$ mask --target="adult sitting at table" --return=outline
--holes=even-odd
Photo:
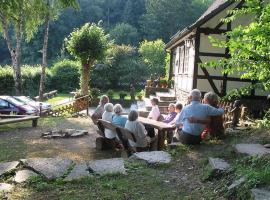
[[[168,107],[169,114],[165,116],[164,120],[162,121],[165,123],[171,123],[173,121],[177,114],[175,110],[175,104],[171,103],[170,103]]]
[[[149,119],[152,119],[158,121],[158,120],[160,116],[160,111],[158,105],[159,102],[157,98],[153,98],[152,97],[151,102],[152,107],[150,112],[148,116]]]
[[[105,111],[102,116],[102,120],[106,120],[107,121],[112,122],[113,114],[114,116],[113,109],[113,104],[111,103],[106,103],[104,107]],[[116,137],[116,133],[113,131],[109,129],[105,129],[104,134],[105,132],[105,137],[109,139],[114,139]]]
[[[217,115],[219,116],[211,116],[207,125],[206,129],[202,135],[202,140],[205,136],[205,133],[209,132],[210,136],[213,137],[221,138],[224,136],[225,130],[223,124],[223,116],[221,115]],[[219,100],[218,95],[213,92],[209,92],[205,94],[204,97],[203,101],[204,103],[216,108],[220,108],[218,106],[218,102]]]
[[[200,136],[203,130],[205,129],[206,125],[201,123],[199,123],[195,120],[206,120],[210,116],[216,116],[224,114],[224,110],[221,108],[215,108],[209,105],[200,103],[201,97],[201,92],[197,89],[195,89],[190,92],[188,99],[190,102],[190,104],[184,107],[181,112],[179,116],[177,116],[176,123],[175,123],[177,127],[182,127],[182,129],[179,134],[179,138],[181,143],[186,144],[200,144],[201,140],[201,136]],[[195,119],[194,123],[190,123],[190,118],[194,118]]]
[[[128,119],[128,120],[125,125],[125,128],[132,132],[134,135],[136,139],[136,143],[133,141],[129,140],[129,143],[131,147],[136,148],[136,152],[137,150],[138,152],[147,150],[148,147],[151,140],[149,136],[147,136],[147,132],[143,124],[136,119],[138,119],[138,115],[137,111],[133,110],[129,112]]]
[[[152,119],[158,121],[158,120],[160,117],[161,116],[158,105],[159,102],[157,98],[152,98],[151,100],[152,108],[147,118]],[[146,125],[145,127],[148,133],[148,136],[152,138],[156,137],[155,136],[155,131],[153,127],[149,125]]]
[[[112,123],[116,125],[121,127],[125,127],[126,121],[127,121],[127,117],[122,115],[123,109],[121,105],[120,104],[116,104],[113,108],[114,113],[115,113],[112,118]]]
[[[100,101],[98,106],[94,112],[91,117],[94,123],[96,124],[98,119],[102,119],[102,114],[103,114],[105,110],[104,109],[104,105],[109,102],[109,100],[108,96],[104,95],[102,97],[101,95]]]

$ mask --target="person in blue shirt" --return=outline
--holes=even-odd
[[[116,125],[121,127],[125,127],[126,121],[127,121],[127,117],[122,115],[121,115],[123,111],[123,109],[121,105],[120,104],[116,104],[113,108],[114,113],[115,113],[112,118],[112,123]]]
[[[181,112],[177,117],[175,123],[177,128],[182,128],[182,129],[179,134],[179,138],[181,143],[186,144],[198,144],[202,141],[200,136],[206,125],[206,124],[200,122],[206,120],[207,120],[209,116],[216,116],[224,114],[224,110],[221,108],[215,108],[209,105],[200,103],[201,98],[201,94],[200,90],[196,89],[195,89],[190,92],[188,99],[190,103],[190,104],[184,107]]]

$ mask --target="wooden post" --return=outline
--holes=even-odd
[[[38,121],[38,119],[33,119],[32,122],[32,127],[37,127]]]

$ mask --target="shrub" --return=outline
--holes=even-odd
[[[69,92],[78,88],[79,88],[80,76],[80,63],[76,61],[67,60],[63,60],[54,64],[52,68],[51,67],[52,75],[53,75],[51,87],[52,87],[60,92]]]
[[[159,39],[155,41],[142,41],[144,42],[140,43],[139,52],[142,57],[144,62],[147,66],[148,72],[151,74],[157,73],[159,75],[164,76],[165,74],[166,57],[165,44],[161,39]]]
[[[22,82],[23,94],[29,96],[35,96],[38,94],[40,78],[41,67],[40,65],[32,66],[27,65],[23,65],[21,68],[22,74]],[[9,66],[0,66],[0,94],[5,95],[13,95],[14,93],[14,86],[13,71],[11,67]],[[50,70],[48,69],[46,72],[46,85],[45,85],[48,91],[50,89],[51,77],[52,75]]]
[[[91,91],[89,92],[90,96],[90,97],[95,98],[99,98],[97,97],[101,95],[101,91],[97,88],[93,88],[89,90]]]

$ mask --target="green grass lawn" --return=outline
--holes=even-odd
[[[52,104],[50,105],[55,105],[59,103],[60,102],[65,99],[69,99],[71,96],[69,94],[61,93],[56,96],[46,101],[46,102]]]

